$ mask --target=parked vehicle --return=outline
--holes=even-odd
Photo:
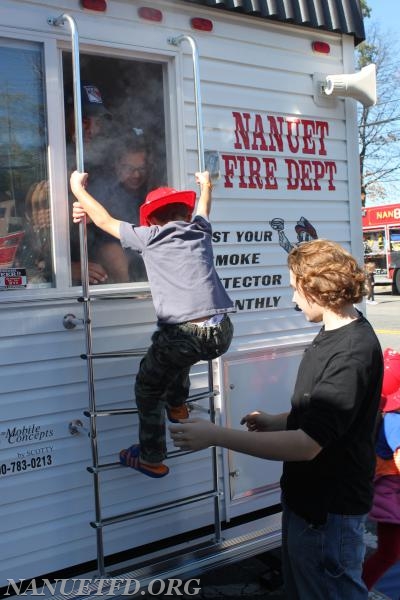
[[[362,213],[363,236],[364,246],[364,260],[375,264],[375,285],[391,285],[394,294],[400,294],[400,204],[385,204],[387,205],[374,206],[363,208]]]

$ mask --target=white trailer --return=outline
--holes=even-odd
[[[76,25],[82,79],[98,85],[116,124],[143,132],[152,139],[153,167],[174,187],[192,187],[199,157],[206,156],[216,177],[212,215],[215,261],[220,277],[236,305],[234,341],[229,352],[212,365],[215,394],[209,393],[209,365],[200,363],[191,370],[193,415],[211,417],[228,426],[239,427],[240,417],[253,408],[279,413],[287,409],[301,353],[317,331],[293,307],[286,262],[287,252],[294,243],[317,236],[335,239],[363,260],[356,104],[368,83],[355,81],[354,89],[338,91],[327,76],[354,73],[354,46],[365,37],[358,0],[227,1],[223,0],[2,0],[0,11],[0,223],[1,381],[0,471],[1,485],[0,588],[10,591],[9,580],[95,576],[147,580],[156,577],[182,576],[252,555],[280,545],[280,464],[221,450],[179,454],[168,440],[170,475],[157,481],[118,465],[118,452],[138,438],[133,383],[141,353],[154,329],[155,318],[147,281],[76,286],[72,272],[64,102],[64,88],[72,78],[71,31]],[[196,83],[195,53],[200,81]]]

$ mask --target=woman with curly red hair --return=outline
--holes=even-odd
[[[304,354],[299,368],[289,413],[269,414],[258,411],[245,415],[242,420],[249,431],[227,429],[202,420],[187,420],[170,427],[175,446],[196,451],[214,445],[266,459],[284,461],[281,481],[283,514],[282,531],[283,573],[287,598],[291,600],[367,600],[368,592],[361,575],[365,549],[363,534],[365,521],[372,502],[374,465],[374,430],[381,392],[383,365],[380,344],[370,324],[355,307],[365,295],[365,274],[353,256],[337,243],[325,240],[315,240],[299,244],[287,255],[294,301],[309,322],[324,324]]]

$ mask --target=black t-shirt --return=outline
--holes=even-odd
[[[311,461],[285,462],[281,482],[284,500],[295,513],[314,524],[325,523],[327,513],[355,515],[365,514],[369,511],[372,500],[372,481],[375,467],[374,430],[379,405],[383,372],[383,359],[379,342],[369,323],[361,314],[358,319],[340,328],[327,331],[323,328],[306,351],[300,364],[292,400],[292,408],[287,420],[287,430],[302,429],[323,448],[318,456]]]

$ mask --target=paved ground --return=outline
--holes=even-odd
[[[374,328],[377,334],[383,349],[390,347],[400,351],[400,296],[395,296],[391,295],[389,289],[385,287],[377,287],[375,295],[376,305],[366,305],[366,315],[371,324]]]
[[[279,565],[279,560],[274,561],[275,556],[270,553],[266,553],[230,566],[221,568],[201,576],[201,594],[196,597],[206,600],[213,600],[246,598],[258,600],[273,600],[284,599],[285,597],[282,587],[282,580]]]
[[[279,550],[275,550],[228,566],[222,567],[201,575],[201,592],[197,595],[188,597],[204,600],[234,600],[238,599],[273,600],[287,600],[282,585]],[[369,523],[366,538],[368,553],[372,551],[376,543],[373,525]],[[389,597],[376,590],[370,594],[370,600],[400,600],[398,597]]]

